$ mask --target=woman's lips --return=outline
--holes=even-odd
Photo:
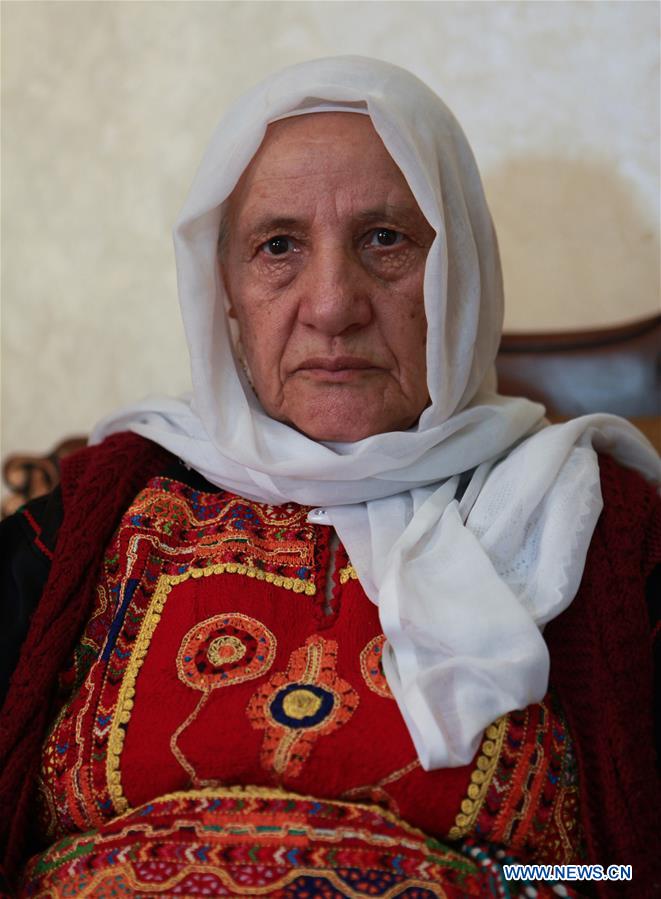
[[[346,356],[336,357],[313,357],[304,361],[296,371],[306,377],[316,380],[332,382],[343,382],[355,380],[370,374],[379,373],[384,370],[369,360],[360,357]]]

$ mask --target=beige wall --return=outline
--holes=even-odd
[[[571,327],[607,324],[653,312],[658,308],[659,160],[658,4],[654,2],[366,2],[102,2],[6,2],[2,4],[3,32],[3,433],[3,449],[47,449],[59,436],[87,430],[100,415],[150,392],[180,392],[188,386],[187,358],[178,316],[170,231],[210,132],[231,99],[270,72],[290,62],[339,53],[371,54],[411,68],[445,98],[463,123],[484,174],[503,250],[510,329]]]

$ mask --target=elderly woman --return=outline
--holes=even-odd
[[[655,887],[658,792],[655,784],[646,578],[661,559],[661,514],[653,486],[660,473],[658,458],[642,436],[620,419],[599,414],[548,427],[540,405],[497,395],[493,370],[502,319],[502,288],[496,240],[472,153],[457,123],[439,99],[409,73],[376,61],[342,57],[285,69],[231,109],[212,139],[175,232],[179,288],[192,365],[193,399],[147,401],[100,423],[88,448],[65,463],[60,492],[27,508],[6,526],[15,551],[9,579],[18,610],[15,642],[24,641],[4,710],[2,810],[6,867],[24,895],[489,896],[575,895],[571,886],[504,877],[507,860],[633,864],[631,895],[650,896]]]

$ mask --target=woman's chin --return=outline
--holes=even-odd
[[[418,419],[419,412],[404,414],[399,410],[390,412],[361,404],[346,403],[339,403],[332,411],[327,408],[316,408],[298,411],[287,418],[288,423],[314,441],[325,443],[333,442],[342,443],[351,443],[385,432],[406,430]]]

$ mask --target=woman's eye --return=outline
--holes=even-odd
[[[292,242],[290,238],[280,235],[278,235],[271,238],[262,245],[261,249],[268,255],[276,256],[285,254],[292,249]]]
[[[369,245],[373,246],[390,247],[400,243],[404,240],[404,235],[400,232],[390,229],[380,228],[373,231],[369,236],[367,241]]]

